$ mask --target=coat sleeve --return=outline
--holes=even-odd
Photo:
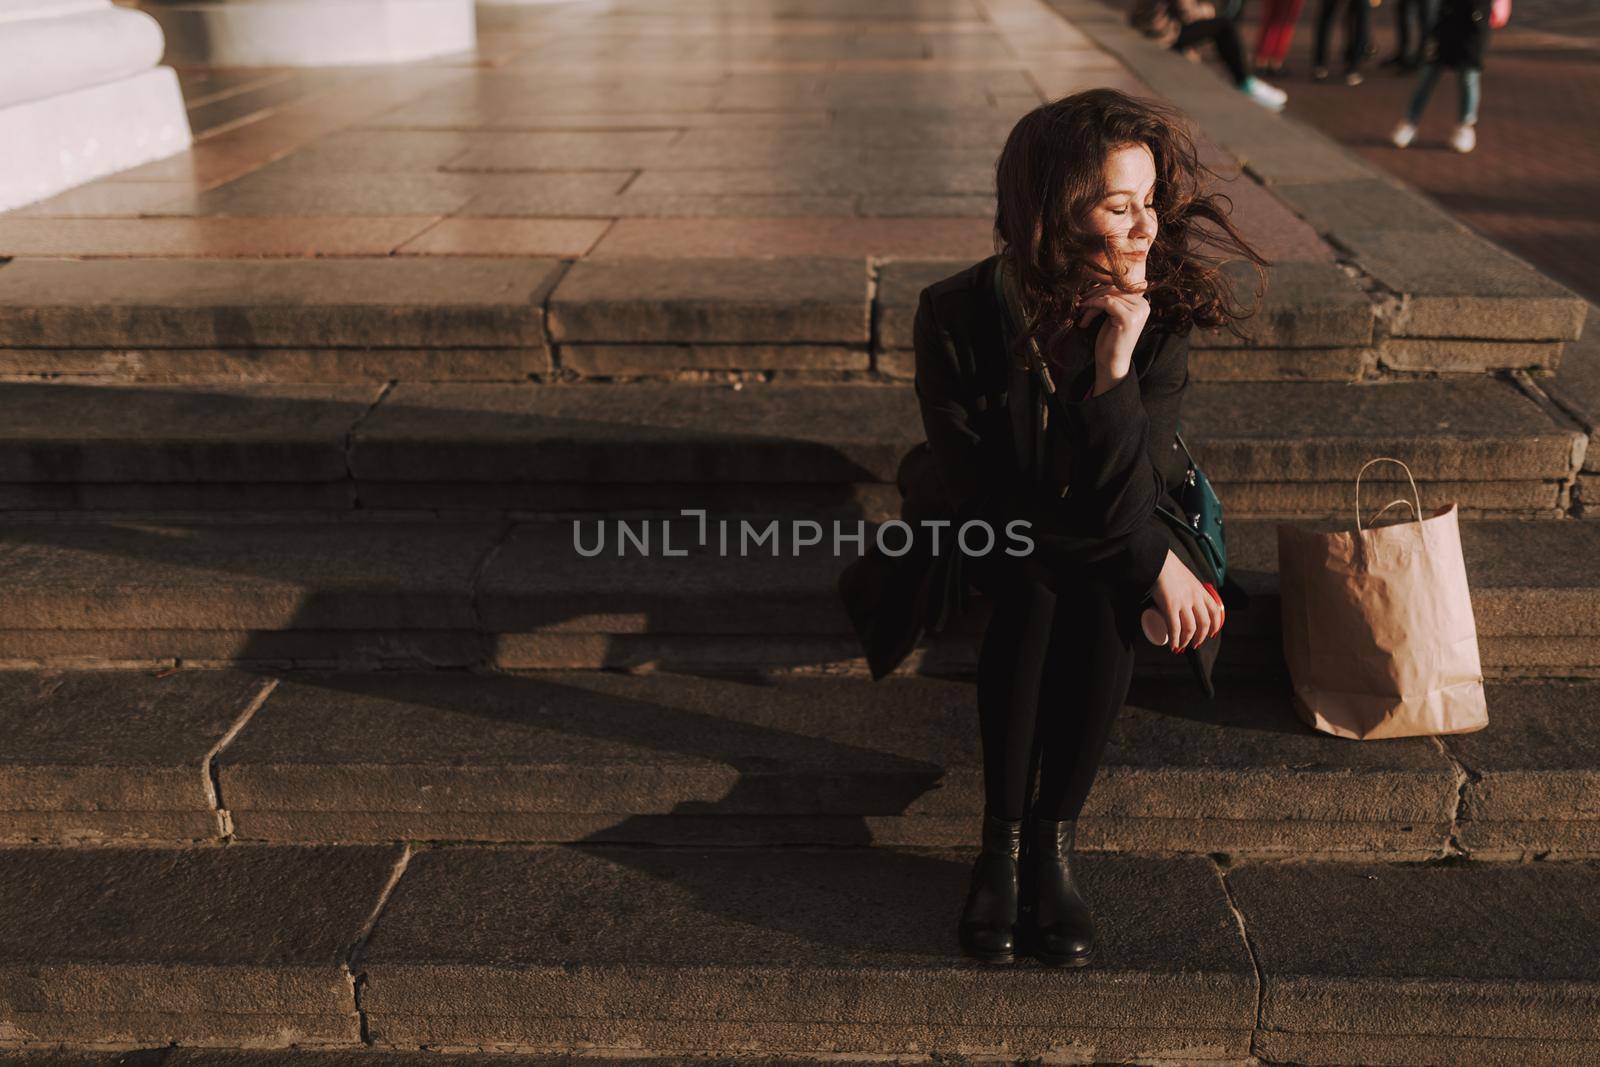
[[[1061,403],[1073,448],[1072,491],[1058,510],[1064,526],[1088,536],[1127,541],[1128,582],[1143,596],[1154,586],[1170,545],[1165,523],[1154,514],[1155,504],[1167,494],[1174,467],[1172,452],[1182,400],[1188,385],[1188,336],[1161,332],[1142,376],[1134,364],[1123,379],[1101,395]]]
[[[921,292],[913,326],[914,362],[914,386],[928,443],[933,453],[946,505],[958,524],[974,517],[993,517],[1001,514],[1009,496],[1004,485],[981,470],[981,438],[971,418],[954,338],[937,323],[928,290]]]

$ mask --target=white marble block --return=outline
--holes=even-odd
[[[182,65],[235,66],[320,66],[395,63],[471,51],[477,46],[474,0],[194,0],[141,0],[141,7],[159,21],[167,37],[167,61]]]
[[[159,24],[139,11],[111,6],[107,0],[0,0],[0,143],[5,149],[0,167],[0,211],[43,199],[90,180],[185,150],[192,140],[181,91],[173,70],[159,66],[164,45]]]

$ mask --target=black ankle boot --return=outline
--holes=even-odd
[[[968,893],[959,924],[959,937],[963,953],[987,962],[1008,963],[1016,959],[1016,932],[1019,892],[1019,871],[1023,820],[1010,820],[984,815],[981,851],[973,867]]]
[[[1095,933],[1089,908],[1076,881],[1072,868],[1077,820],[1035,819],[1029,842],[1029,933],[1033,952],[1044,963],[1056,966],[1082,966],[1090,961],[1095,947]]]

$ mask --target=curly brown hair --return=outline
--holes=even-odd
[[[1221,177],[1200,161],[1194,142],[1175,110],[1107,87],[1079,92],[1032,109],[1014,125],[997,160],[996,250],[1010,261],[1028,320],[1016,340],[1018,354],[1031,337],[1049,354],[1075,322],[1079,299],[1088,287],[1109,280],[1122,285],[1121,271],[1101,269],[1090,257],[1099,250],[1115,268],[1110,239],[1088,228],[1089,213],[1105,195],[1104,177],[1107,157],[1123,145],[1144,144],[1153,156],[1156,173],[1154,200],[1159,229],[1148,255],[1145,296],[1151,306],[1151,322],[1182,334],[1195,327],[1225,327],[1237,337],[1245,338],[1237,323],[1256,312],[1240,305],[1222,265],[1230,259],[1250,261],[1257,274],[1256,298],[1264,292],[1269,261],[1250,245],[1230,220],[1231,198],[1204,190],[1204,179]],[[1224,253],[1223,257],[1207,256],[1202,250],[1209,246]]]

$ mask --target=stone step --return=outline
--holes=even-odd
[[[230,383],[239,379],[282,382],[475,381],[538,378],[656,378],[709,372],[835,378],[872,373],[889,378],[910,376],[911,320],[922,287],[968,266],[972,260],[871,260],[864,256],[531,258],[393,256],[378,258],[195,259],[170,258],[0,259],[0,376],[71,376],[99,380]],[[1581,335],[1584,303],[1528,268],[1504,267],[1457,293],[1446,278],[1429,277],[1430,296],[1405,302],[1403,315],[1331,261],[1281,263],[1245,338],[1211,330],[1196,335],[1195,377],[1238,380],[1348,380],[1438,372],[1477,375],[1496,369],[1555,370],[1565,343]],[[503,196],[526,198],[533,179],[624,182],[629,171],[596,174],[506,175]],[[1455,245],[1430,250],[1429,255],[1494,249],[1462,234]],[[467,193],[443,187],[437,213],[447,213]],[[351,193],[346,176],[330,175],[326,195]],[[1406,259],[1406,249],[1390,242],[1373,254]],[[319,196],[315,182],[301,177],[298,196]],[[465,175],[415,175],[449,185]],[[1507,298],[1492,286],[1515,274]]]
[[[56,382],[0,382],[0,507],[12,510],[437,510],[621,514],[692,507],[889,519],[900,511],[894,480],[900,457],[925,435],[913,389],[903,384],[621,384],[93,385]],[[1181,430],[1233,516],[1352,516],[1355,474],[1373,455],[1401,456],[1419,481],[1425,507],[1455,500],[1466,515],[1560,516],[1588,444],[1582,428],[1511,381],[1484,378],[1372,384],[1196,382],[1185,399]],[[1375,508],[1408,488],[1400,468],[1382,464],[1367,471]]]
[[[1351,1063],[1584,1063],[1600,1050],[1595,941],[1600,935],[1600,869],[1591,863],[1417,865],[1313,862],[1219,864],[1214,858],[1085,854],[1073,865],[1096,920],[1098,958],[1084,969],[981,965],[960,956],[954,929],[974,853],[968,849],[640,848],[621,846],[239,846],[217,848],[0,849],[0,905],[31,918],[0,933],[0,998],[9,1042],[131,1048],[160,1044],[262,1049],[327,1046],[367,1051],[511,1048],[529,1052],[680,1056],[737,1049],[748,1055],[992,1055],[1118,1062],[1150,1060]]]
[[[837,593],[837,576],[858,549],[842,537],[875,533],[857,522],[803,524],[766,516],[709,517],[702,547],[694,518],[658,521],[606,524],[605,552],[586,557],[599,535],[596,522],[479,522],[366,520],[249,522],[13,521],[0,526],[0,590],[8,609],[0,626],[0,663],[16,666],[239,662],[301,666],[494,665],[503,668],[658,667],[704,669],[862,670],[861,650]],[[1600,523],[1487,519],[1461,522],[1462,540],[1484,668],[1492,674],[1585,675],[1600,669]],[[1244,519],[1229,523],[1229,573],[1253,598],[1231,614],[1218,663],[1226,670],[1281,672],[1276,522]],[[902,671],[970,672],[989,604],[979,596],[961,621],[902,664]],[[1182,672],[1180,659],[1152,645],[1139,653],[1151,665]],[[1315,529],[1348,528],[1348,521],[1306,522]],[[814,535],[822,541],[795,554],[798,542]]]
[[[0,841],[57,843],[216,842],[333,843],[446,840],[688,846],[960,846],[970,843],[983,811],[982,768],[971,683],[922,677],[710,676],[674,673],[253,672],[0,672]],[[1084,850],[1425,859],[1466,852],[1476,859],[1600,857],[1600,746],[1591,723],[1600,707],[1600,682],[1490,683],[1490,726],[1476,733],[1358,745],[1317,733],[1297,720],[1284,685],[1225,684],[1214,703],[1200,701],[1191,683],[1140,678],[1116,720],[1078,837]]]

